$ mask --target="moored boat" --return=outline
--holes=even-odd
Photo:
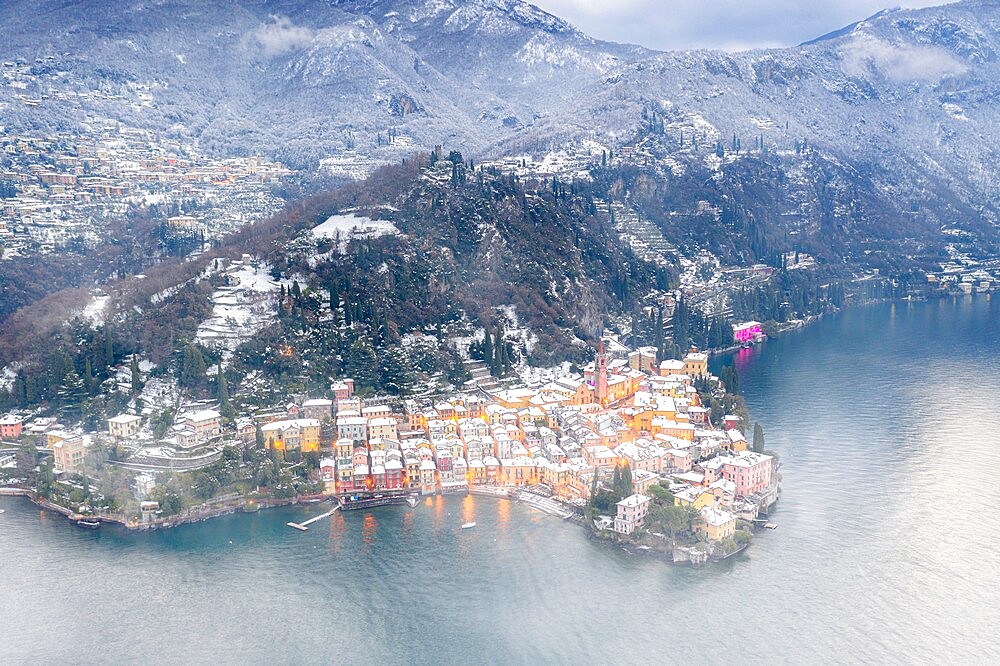
[[[463,524],[461,527],[463,529],[470,529],[476,527],[476,523],[477,522],[473,521],[472,522],[468,522]]]

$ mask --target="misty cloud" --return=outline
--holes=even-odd
[[[665,50],[703,48],[731,50],[793,45],[810,40],[865,18],[886,7],[900,4],[912,8],[946,4],[946,0],[827,0],[820,2],[804,0],[646,0],[531,0],[534,4],[565,19],[593,37],[621,42],[628,42]]]
[[[865,76],[872,66],[889,78],[898,81],[937,81],[947,76],[957,75],[965,72],[967,68],[964,64],[944,49],[929,46],[897,45],[891,44],[868,35],[856,35],[848,45],[841,51],[844,72],[856,76]]]
[[[311,42],[314,36],[314,31],[304,26],[297,26],[286,16],[272,16],[270,23],[263,24],[255,31],[246,37],[245,43],[257,48],[267,57],[279,55],[305,47]]]

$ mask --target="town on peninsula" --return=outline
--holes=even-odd
[[[539,510],[585,526],[597,538],[667,555],[674,561],[699,563],[737,553],[749,544],[755,527],[773,526],[765,519],[780,493],[776,456],[766,452],[759,425],[748,442],[748,416],[738,393],[738,376],[731,365],[718,378],[709,372],[708,355],[693,348],[680,358],[659,358],[657,347],[628,348],[615,334],[601,337],[593,362],[573,372],[556,368],[500,383],[489,372],[496,359],[465,361],[471,379],[455,394],[417,399],[357,394],[352,378],[334,379],[323,396],[290,395],[282,408],[236,414],[226,394],[224,379],[217,399],[181,405],[168,427],[149,409],[108,418],[103,433],[65,425],[55,418],[26,419],[14,412],[0,420],[0,433],[6,453],[0,455],[0,493],[22,495],[86,528],[112,524],[134,530],[168,527],[229,513],[297,503],[329,502],[343,510],[409,503],[428,495],[475,494],[523,502]],[[736,325],[735,338],[748,346],[763,337],[759,324]],[[143,395],[163,390],[134,365],[122,381],[143,382]]]

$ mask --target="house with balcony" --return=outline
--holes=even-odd
[[[651,505],[651,497],[639,494],[633,494],[618,502],[616,506],[617,511],[614,521],[614,529],[617,533],[628,535],[633,533],[637,528],[642,527]]]

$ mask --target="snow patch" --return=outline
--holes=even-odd
[[[82,310],[80,314],[81,318],[89,321],[96,326],[103,324],[105,317],[105,310],[110,300],[110,296],[103,294],[93,296],[93,300]]]
[[[213,309],[212,316],[201,323],[196,334],[196,339],[207,346],[223,350],[225,356],[275,319],[276,303],[274,296],[280,289],[279,283],[272,279],[266,266],[245,261],[229,268],[225,273],[227,284],[214,292],[212,297]]]
[[[11,390],[16,379],[17,372],[20,368],[20,364],[15,363],[4,367],[0,372],[0,390],[7,392]]]
[[[391,222],[373,219],[352,214],[343,214],[332,216],[322,223],[311,230],[311,234],[316,240],[331,239],[338,241],[338,250],[342,252],[346,250],[347,244],[353,239],[375,238],[387,235],[400,234],[399,230]]]
[[[964,113],[964,109],[959,105],[952,103],[943,103],[942,108],[954,119],[962,121],[969,121],[969,118]]]

